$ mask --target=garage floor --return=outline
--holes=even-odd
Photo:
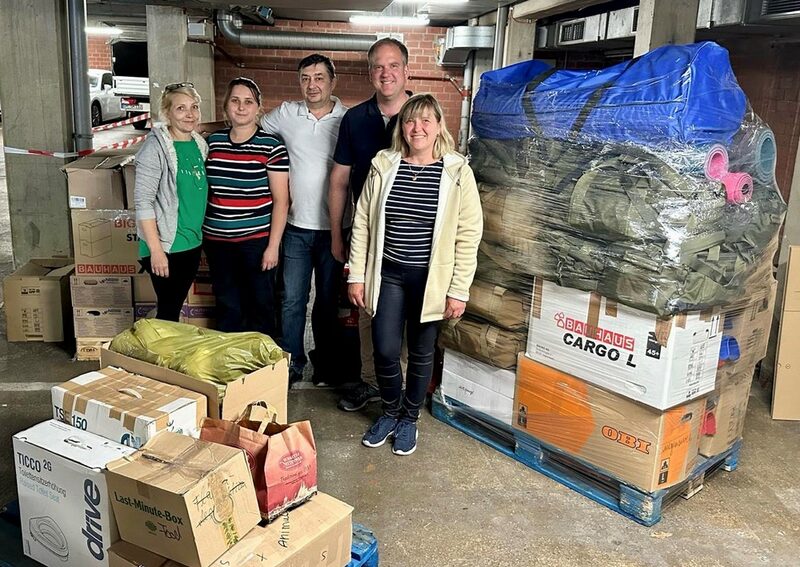
[[[420,425],[419,449],[409,457],[395,457],[388,446],[371,450],[360,445],[360,436],[377,414],[376,405],[361,413],[349,414],[336,410],[334,392],[311,387],[289,392],[290,418],[311,420],[319,450],[320,489],[355,506],[354,519],[374,530],[380,543],[381,565],[389,567],[512,566],[544,565],[553,566],[735,566],[800,564],[800,423],[774,422],[769,417],[769,393],[756,386],[752,393],[739,469],[732,473],[718,472],[692,500],[678,500],[666,509],[662,522],[651,528],[642,527],[452,429],[425,413]],[[50,417],[49,386],[95,368],[97,364],[72,362],[71,353],[58,346],[29,343],[6,343],[4,318],[0,325],[0,465],[0,504],[16,498],[11,438],[14,433]],[[0,277],[10,273],[11,265],[4,167],[0,153]],[[20,545],[8,529],[0,528],[0,559],[16,566],[33,565],[21,557]]]

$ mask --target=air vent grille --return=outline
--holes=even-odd
[[[763,0],[761,12],[762,16],[782,16],[795,14],[800,15],[800,0]]]
[[[577,21],[562,25],[560,35],[560,42],[569,42],[582,40],[584,38],[585,26],[585,21]]]

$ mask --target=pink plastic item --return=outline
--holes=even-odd
[[[748,202],[752,199],[753,183],[752,179],[749,174],[740,172],[732,172],[724,175],[721,179],[726,191],[726,198],[729,203],[739,204]]]
[[[729,159],[727,151],[722,145],[714,145],[708,152],[706,156],[705,167],[705,174],[708,179],[715,180],[720,180],[728,173]]]

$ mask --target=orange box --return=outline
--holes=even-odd
[[[660,411],[597,387],[585,381],[538,363],[520,354],[518,360],[513,425],[541,441],[577,457],[642,490],[652,492],[681,482],[696,465],[705,398],[697,399],[665,411]]]

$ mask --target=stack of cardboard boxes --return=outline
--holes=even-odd
[[[16,434],[13,440],[25,554],[46,566],[77,565],[84,567],[182,566],[195,567],[250,565],[255,556],[263,567],[308,564],[343,567],[351,561],[352,507],[320,492],[298,508],[285,512],[269,525],[262,521],[249,461],[243,450],[196,439],[199,427],[206,416],[236,419],[251,401],[264,400],[276,409],[278,421],[285,422],[288,381],[288,357],[271,367],[261,368],[228,385],[223,398],[214,385],[101,348],[101,369],[82,375],[52,389],[53,419]]]
[[[155,316],[156,298],[149,275],[143,273],[138,261],[139,251],[134,205],[135,169],[133,154],[103,156],[93,155],[71,162],[65,169],[68,180],[75,258],[75,274],[71,281],[74,324],[78,360],[97,360],[102,343],[131,326],[136,319]],[[204,256],[197,279],[190,290],[181,314],[181,322],[214,328],[214,299]]]
[[[772,277],[741,304],[700,312],[686,312],[666,319],[631,308],[597,294],[563,287],[536,277],[532,292],[526,351],[519,353],[515,371],[497,368],[449,348],[445,353],[442,393],[456,411],[466,411],[489,424],[515,428],[649,493],[679,483],[695,468],[701,455],[709,458],[724,452],[741,437],[755,365],[765,356],[777,284]]]
[[[75,274],[71,279],[73,318],[78,360],[97,360],[100,345],[133,324],[134,316],[131,277],[139,271],[135,214],[133,207],[132,155],[117,155],[101,156],[93,155],[74,161],[66,166],[71,213],[75,262]]]

